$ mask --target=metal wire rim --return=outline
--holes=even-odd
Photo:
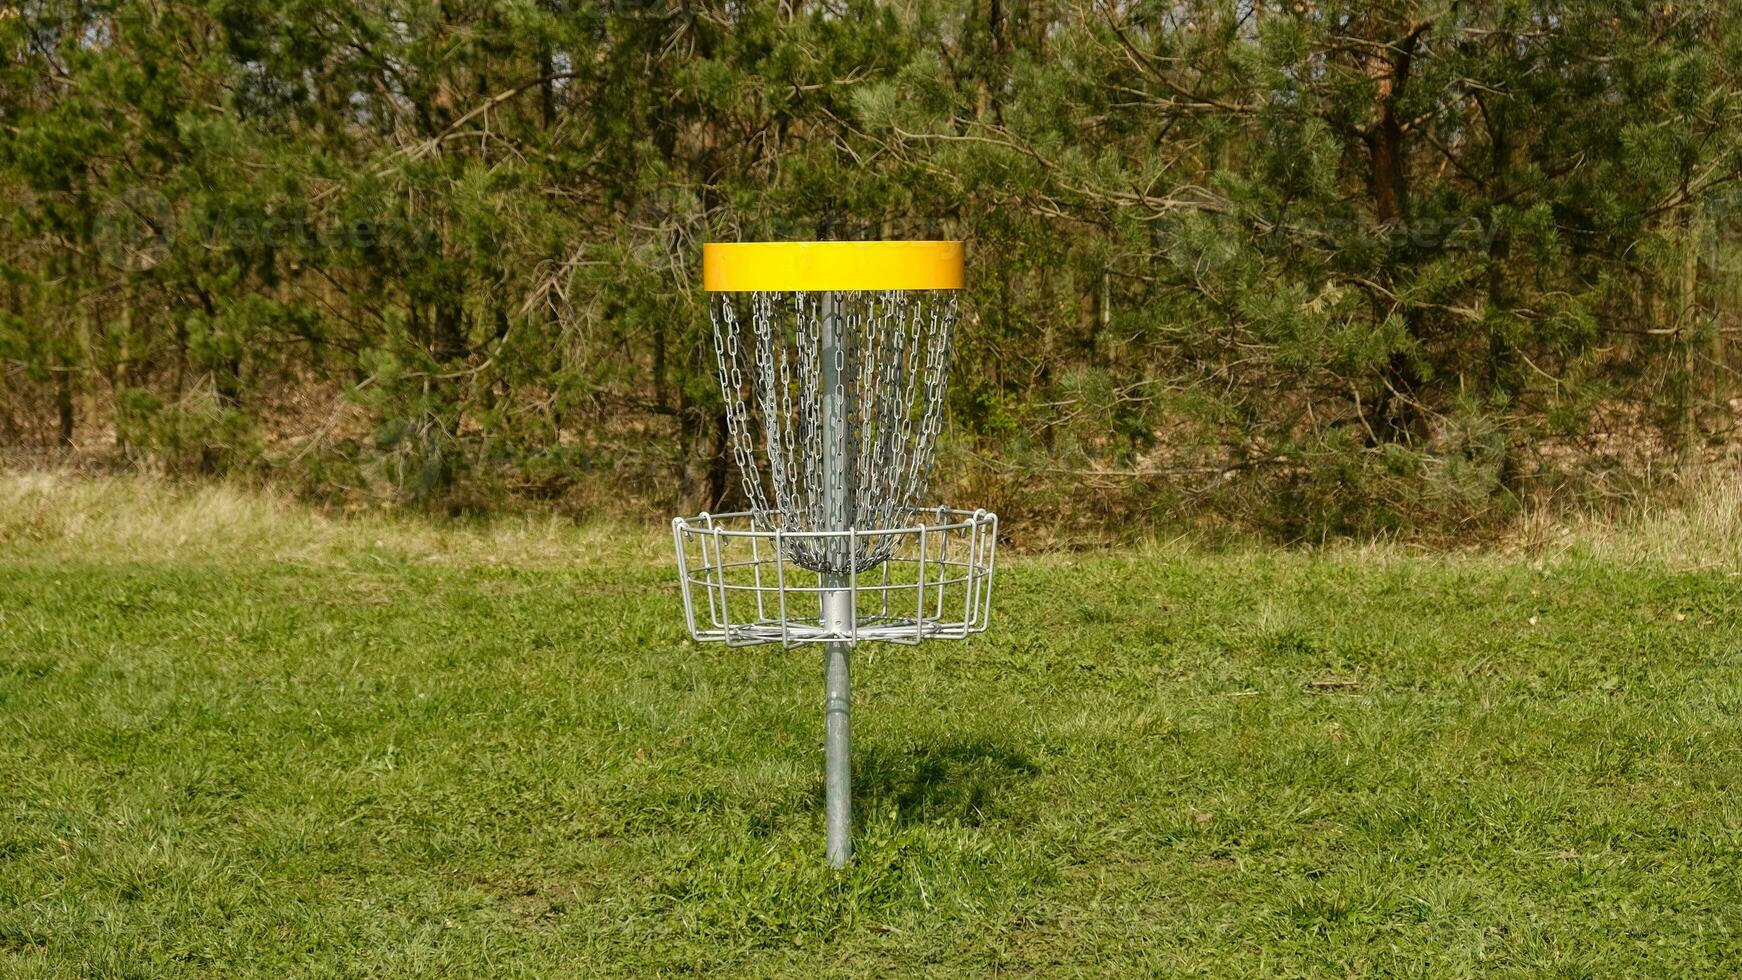
[[[997,515],[984,510],[933,507],[904,509],[917,522],[897,527],[835,531],[791,531],[761,526],[754,510],[674,518],[673,533],[687,629],[694,640],[738,646],[777,642],[786,647],[823,642],[888,642],[914,644],[926,639],[960,639],[985,630],[989,623],[991,588],[996,566]],[[828,576],[794,562],[791,547],[800,540],[813,543],[828,538],[854,549],[869,538],[892,542],[891,557],[878,568]],[[807,609],[824,595],[845,591],[850,597],[853,614],[844,630],[827,628]],[[727,550],[748,551],[748,557],[727,558]]]

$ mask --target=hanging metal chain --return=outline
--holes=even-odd
[[[754,513],[759,517],[769,510],[755,463],[754,451],[749,429],[749,416],[743,397],[745,382],[745,361],[734,311],[730,303],[714,305],[712,323],[718,373],[725,407],[730,446]]]
[[[924,502],[942,418],[958,303],[955,292],[842,292],[833,316],[825,293],[716,293],[712,318],[717,367],[726,408],[728,442],[757,526],[791,531],[880,530],[907,524],[906,509]],[[860,535],[854,553],[810,539],[787,540],[788,557],[803,567],[834,573],[870,568],[888,559],[893,538]],[[848,461],[831,482],[826,453]],[[748,314],[747,330],[739,317],[739,307]],[[823,363],[825,346],[834,361]],[[757,459],[758,430],[763,461]]]

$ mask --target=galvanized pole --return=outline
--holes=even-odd
[[[851,380],[848,359],[853,356],[848,339],[841,293],[830,291],[825,298],[824,323],[821,331],[823,480],[829,531],[848,531],[855,513],[848,470],[850,454],[847,437],[850,421],[847,393]],[[826,856],[832,867],[843,867],[851,856],[850,667],[850,644],[844,640],[825,643],[825,792]],[[850,575],[845,570],[824,575],[821,609],[822,626],[844,637],[851,631],[854,614]],[[832,540],[830,564],[841,570],[854,559],[850,542]]]

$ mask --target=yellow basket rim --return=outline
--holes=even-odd
[[[941,240],[937,241],[847,241],[712,243],[703,245],[703,288],[710,292],[769,291],[935,290],[963,288],[963,242]]]

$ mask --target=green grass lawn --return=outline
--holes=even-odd
[[[28,976],[301,975],[635,975],[721,971],[752,975],[1158,975],[1689,976],[1732,973],[1742,961],[1742,580],[1731,571],[1600,560],[1573,547],[1551,557],[1410,555],[1396,549],[1210,552],[1182,547],[1090,555],[1012,555],[999,574],[992,633],[965,643],[860,650],[855,661],[856,861],[839,874],[822,862],[820,652],[694,646],[683,639],[664,530],[546,530],[515,536],[285,517],[183,504],[176,514],[84,520],[48,495],[12,493],[0,540],[0,974]]]

